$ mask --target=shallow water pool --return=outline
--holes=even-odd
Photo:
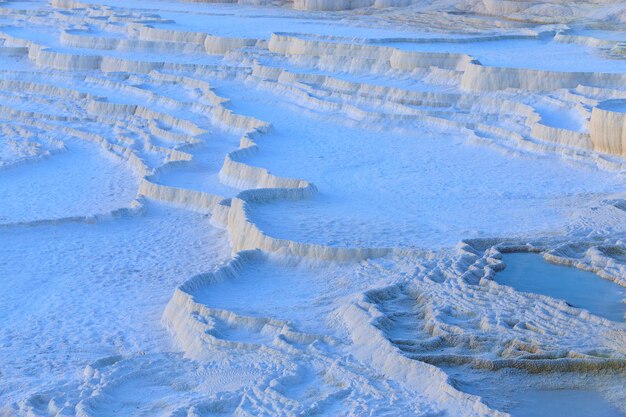
[[[494,409],[508,413],[514,417],[623,417],[625,412],[623,373],[607,374],[554,373],[542,374],[531,374],[516,370],[504,370],[493,372],[480,371],[462,366],[451,368],[444,368],[459,389],[465,392],[480,396],[485,404]]]
[[[622,73],[626,72],[626,60],[612,59],[603,56],[598,49],[588,46],[555,42],[552,38],[528,38],[524,39],[512,39],[466,42],[451,42],[421,43],[401,42],[387,44],[400,49],[422,52],[442,52],[466,54],[478,59],[483,65],[490,66],[520,68],[550,71],[577,72],[595,72]],[[528,59],[530,53],[535,59]]]
[[[495,281],[501,284],[508,285],[520,291],[536,293],[567,301],[572,306],[585,309],[596,315],[615,321],[623,321],[626,313],[626,289],[593,273],[575,268],[546,262],[540,255],[529,253],[512,253],[503,255],[503,260],[507,266],[503,271],[496,274]]]

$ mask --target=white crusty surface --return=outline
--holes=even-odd
[[[535,251],[548,261],[581,268],[626,288],[626,5],[619,1],[381,0],[210,1],[0,0],[0,416],[264,416],[329,415],[515,416],[516,385],[541,383],[553,390],[596,390],[617,413],[625,413],[626,324],[602,318],[559,299],[517,291],[494,281],[505,252]],[[478,377],[503,384],[501,399],[466,382]]]

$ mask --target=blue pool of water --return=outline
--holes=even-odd
[[[569,373],[530,374],[516,370],[502,370],[494,372],[482,371],[461,366],[450,368],[443,367],[461,391],[480,396],[485,404],[494,409],[508,413],[513,417],[626,417],[626,391],[624,387],[624,373],[600,375]]]
[[[422,52],[442,52],[466,54],[478,59],[484,65],[489,66],[522,68],[540,70],[572,72],[593,72],[626,73],[626,60],[611,59],[604,56],[595,48],[577,44],[571,44],[555,42],[550,38],[536,38],[534,39],[515,39],[480,41],[463,43],[453,42],[423,43],[399,42],[388,43],[387,45],[401,49]],[[528,55],[532,54],[531,60]]]
[[[513,253],[503,255],[503,260],[507,266],[504,270],[496,274],[495,281],[512,287],[519,291],[536,293],[564,300],[574,307],[586,309],[593,314],[615,321],[623,321],[626,313],[626,289],[593,273],[575,268],[546,262],[540,255],[529,253]]]
[[[597,417],[616,417],[625,416],[622,412],[604,398],[597,392],[589,390],[579,390],[567,389],[565,390],[530,390],[523,392],[508,412],[514,417],[546,417],[557,416],[580,417],[596,416]]]

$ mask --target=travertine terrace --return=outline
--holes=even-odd
[[[619,1],[379,0],[210,1],[0,0],[0,343],[0,416],[236,416],[313,415],[519,416],[514,386],[532,385],[540,391],[594,392],[618,415],[626,413],[626,323],[608,320],[556,298],[517,291],[494,281],[506,252],[537,252],[549,261],[587,270],[626,288],[626,5]],[[501,395],[479,386],[481,379],[503,385]]]

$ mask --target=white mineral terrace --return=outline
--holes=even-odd
[[[59,417],[150,416],[164,417],[253,416],[417,416],[610,417],[626,415],[626,291],[626,3],[620,0],[229,0],[224,2],[160,0],[0,0],[0,416]]]

